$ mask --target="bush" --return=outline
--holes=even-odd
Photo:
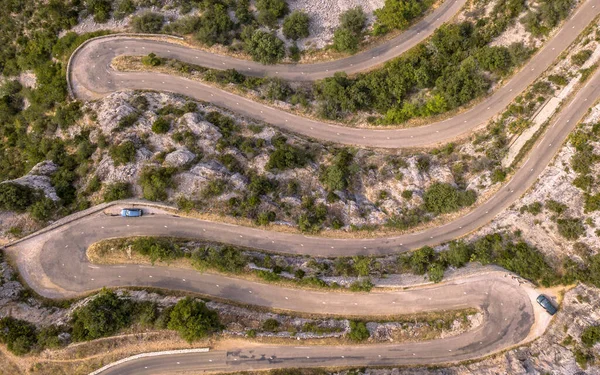
[[[147,199],[153,201],[164,201],[167,197],[166,189],[172,187],[172,176],[175,172],[174,168],[152,167],[148,166],[143,168],[139,179],[139,183],[142,189],[144,199]]]
[[[435,251],[430,246],[425,246],[415,251],[411,254],[409,259],[409,263],[412,273],[419,275],[422,275],[426,273],[429,266],[435,258]]]
[[[258,22],[266,26],[273,27],[277,26],[277,20],[282,17],[288,12],[288,8],[287,4],[285,0],[256,0],[256,7],[258,11]]]
[[[434,263],[430,266],[429,267],[428,272],[428,276],[429,280],[435,283],[439,282],[443,279],[445,268],[442,264],[438,263]]]
[[[350,291],[355,292],[367,292],[371,291],[374,286],[370,278],[364,278],[366,279],[361,279],[351,283],[349,287]]]
[[[476,194],[473,190],[462,191],[447,183],[442,183],[436,182],[429,187],[423,195],[424,205],[427,211],[437,214],[449,213],[471,205],[476,201]]]
[[[115,293],[109,290],[104,289],[94,297],[85,305],[75,310],[73,313],[72,326],[73,324],[72,336],[75,341],[85,341],[113,335],[119,330],[129,325],[130,321],[130,315],[131,303],[118,297]]]
[[[155,13],[151,12],[147,12],[139,16],[136,16],[131,19],[130,23],[132,27],[135,32],[144,33],[158,33],[161,29],[164,23],[164,17],[160,14]]]
[[[363,30],[366,24],[366,16],[361,7],[356,7],[343,12],[340,16],[340,26],[335,30],[333,40],[333,48],[340,52],[355,53],[358,49],[359,44],[362,42],[363,36]]]
[[[134,4],[133,0],[119,0],[116,4],[115,9],[113,14],[114,18],[118,20],[122,19],[131,14],[135,12],[136,8],[135,4]]]
[[[230,38],[229,34],[233,28],[234,24],[228,14],[226,6],[222,4],[217,3],[212,6],[207,8],[204,12],[199,23],[198,29],[194,37],[201,42],[211,46],[216,43],[227,44]]]
[[[285,48],[284,44],[275,34],[260,30],[255,30],[250,37],[245,40],[245,49],[252,57],[256,61],[266,64],[275,64],[285,57]]]
[[[95,22],[100,23],[104,23],[108,21],[110,17],[110,13],[112,9],[112,2],[109,0],[86,0],[85,3],[87,11],[93,16]]]
[[[133,112],[125,116],[120,119],[117,126],[117,130],[121,130],[132,126],[136,123],[140,116],[138,112]]]
[[[370,334],[367,328],[365,323],[361,321],[350,321],[350,329],[349,336],[350,340],[358,342],[363,341],[369,338]]]
[[[272,170],[276,169],[281,171],[283,170],[304,167],[307,163],[309,159],[305,151],[299,148],[286,143],[285,144],[278,146],[275,151],[270,154],[269,159],[266,165],[266,170]]]
[[[152,131],[157,134],[164,134],[168,132],[170,130],[171,126],[171,122],[167,119],[163,117],[159,117],[154,121],[152,125]]]
[[[299,39],[309,37],[309,16],[304,12],[296,10],[286,17],[283,22],[283,35],[288,39],[295,41]]]
[[[330,191],[341,190],[345,190],[349,185],[352,174],[350,170],[350,166],[353,160],[354,156],[348,149],[339,150],[334,157],[331,165],[323,169],[321,173],[320,180]]]
[[[563,213],[567,210],[567,206],[565,204],[558,202],[554,200],[547,200],[545,203],[545,207],[549,210],[559,215]]]
[[[132,251],[135,251],[144,256],[148,256],[153,264],[157,261],[165,262],[179,258],[184,255],[183,250],[178,246],[168,239],[148,237],[140,237],[132,240],[127,243],[126,246],[131,246]]]
[[[571,57],[571,61],[577,66],[581,66],[590,58],[594,51],[587,49],[584,50],[582,50],[575,54]]]
[[[168,328],[177,331],[183,339],[191,343],[196,340],[203,338],[214,332],[220,331],[221,327],[217,312],[208,309],[204,303],[196,300],[189,297],[185,297],[176,304],[170,313],[170,318],[168,324]]]
[[[43,197],[37,201],[29,207],[29,211],[32,218],[41,222],[44,222],[50,219],[54,214],[57,207],[56,203],[52,199],[45,197]]]
[[[397,29],[401,30],[407,28],[412,20],[418,17],[432,5],[433,1],[429,0],[386,0],[382,8],[375,10],[374,14],[377,18],[377,22],[375,26],[376,33],[382,33],[393,29]]]
[[[202,251],[195,252],[193,255],[193,262],[195,267],[201,270],[208,268],[211,268],[224,273],[232,273],[236,274],[241,272],[249,261],[239,249],[229,246],[223,246],[222,248],[208,247]]]
[[[585,233],[585,228],[580,218],[566,218],[562,219],[558,219],[557,222],[558,231],[560,235],[569,240],[576,240]]]
[[[128,198],[132,196],[132,193],[130,184],[125,182],[118,182],[107,185],[103,194],[103,198],[104,202],[109,202]]]
[[[600,342],[600,326],[589,326],[584,329],[581,335],[581,340],[583,344],[587,347],[591,347],[595,345],[596,343]]]
[[[143,65],[150,66],[158,66],[162,64],[162,59],[158,57],[153,53],[151,53],[146,56],[142,57],[141,61]]]
[[[402,198],[406,199],[407,200],[411,199],[413,195],[413,191],[411,190],[404,190],[401,194]]]
[[[134,161],[136,154],[136,150],[135,146],[132,141],[126,140],[120,144],[111,147],[109,151],[110,156],[113,160],[115,166],[126,164]]]
[[[4,210],[20,212],[24,212],[29,206],[33,204],[36,198],[35,191],[30,187],[13,183],[0,183],[0,209]]]
[[[271,318],[263,322],[262,329],[265,331],[275,332],[279,327],[280,325],[279,321],[275,319]]]
[[[24,355],[31,351],[37,342],[35,326],[27,321],[16,319],[11,316],[0,319],[0,342],[6,345],[9,351],[16,355]]]

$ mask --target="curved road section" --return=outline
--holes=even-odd
[[[390,43],[349,58],[325,63],[302,65],[282,65],[268,66],[193,49],[165,40],[158,40],[129,36],[109,36],[90,40],[74,53],[69,64],[69,74],[73,95],[82,99],[98,98],[118,90],[133,89],[143,89],[175,92],[229,109],[241,115],[264,121],[277,127],[318,139],[351,145],[388,148],[434,146],[463,136],[484,125],[495,115],[501,111],[545,70],[550,66],[564,49],[569,46],[600,11],[595,0],[588,0],[581,5],[558,33],[505,85],[470,110],[441,122],[414,128],[381,130],[353,128],[303,118],[201,83],[180,77],[150,72],[116,72],[111,66],[112,59],[122,55],[146,55],[151,52],[167,57],[218,69],[234,68],[247,74],[275,76],[291,80],[315,80],[329,76],[338,71],[356,72],[374,67],[412,47],[419,39],[419,29],[424,36],[431,33],[443,20],[440,15],[439,21],[430,22],[426,19],[395,39],[397,48]],[[455,2],[449,1],[434,12],[441,12],[445,20],[462,5],[462,1]]]
[[[38,293],[51,298],[76,296],[106,286],[131,286],[152,287],[187,291],[257,306],[305,313],[328,314],[343,316],[385,316],[477,307],[485,316],[480,325],[463,334],[438,340],[414,343],[333,347],[303,347],[280,345],[258,345],[226,351],[214,351],[207,354],[181,354],[140,359],[118,365],[107,370],[106,374],[152,374],[188,370],[212,370],[216,371],[286,367],[415,364],[437,364],[480,357],[519,343],[526,339],[535,320],[533,307],[530,301],[530,291],[502,272],[490,272],[432,286],[391,292],[377,292],[356,294],[320,291],[303,291],[213,274],[202,274],[194,270],[155,266],[125,265],[95,265],[88,263],[86,250],[90,244],[104,238],[127,235],[156,235],[168,230],[170,234],[203,238],[203,230],[184,234],[178,223],[170,221],[172,228],[159,225],[172,216],[158,213],[145,218],[135,219],[107,216],[99,212],[10,247],[11,256],[16,256],[19,269],[25,279]],[[156,225],[144,226],[154,221]]]

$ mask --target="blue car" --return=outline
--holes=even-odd
[[[130,208],[126,208],[121,210],[121,216],[124,217],[140,217],[143,215],[143,211],[142,209]]]
[[[542,306],[550,315],[554,315],[557,311],[557,309],[547,297],[543,295],[539,295],[536,300],[540,306]]]

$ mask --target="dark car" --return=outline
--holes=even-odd
[[[550,315],[554,315],[557,311],[557,309],[552,303],[549,298],[543,295],[539,295],[536,300],[540,306],[542,306]]]
[[[124,217],[139,217],[143,215],[143,211],[142,209],[130,208],[125,208],[121,210],[121,216]]]

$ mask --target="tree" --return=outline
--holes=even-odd
[[[245,40],[245,47],[247,52],[252,56],[255,61],[258,61],[264,64],[274,64],[280,61],[285,55],[285,49],[284,44],[275,34],[260,30],[257,30],[252,33],[251,37]]]
[[[35,191],[30,187],[9,182],[7,183],[0,183],[0,209],[19,212],[24,212],[35,200]]]
[[[131,14],[136,10],[136,7],[133,1],[134,0],[119,0],[116,4],[114,13],[113,14],[115,19],[119,20],[122,19]]]
[[[283,33],[286,38],[295,41],[299,39],[309,37],[309,15],[303,12],[296,10],[286,17],[283,22]]]
[[[193,342],[221,329],[217,312],[213,310],[208,309],[204,303],[188,297],[186,297],[177,302],[170,314],[168,328],[177,331],[183,339],[189,342]]]
[[[425,246],[413,252],[410,257],[410,264],[411,270],[414,274],[421,275],[425,274],[430,264],[435,258],[435,252],[430,246]]]
[[[56,209],[56,204],[51,198],[43,197],[37,201],[29,207],[29,211],[32,218],[39,221],[44,222],[50,219],[53,215]]]
[[[148,66],[158,66],[162,64],[162,59],[158,57],[157,58],[157,54],[151,53],[146,56],[142,57],[141,61],[143,65]],[[133,115],[137,114],[134,111]],[[133,114],[130,114],[125,117],[132,115]]]
[[[113,291],[104,289],[86,304],[74,311],[72,320],[73,330],[72,335],[75,341],[86,341],[112,335],[122,328],[126,327],[130,321],[130,314],[131,304],[127,301],[118,297]]]
[[[429,280],[435,283],[439,282],[443,279],[445,268],[442,264],[436,262],[429,266],[428,272],[428,276]]]
[[[160,14],[155,13],[151,12],[146,12],[139,16],[133,17],[130,22],[132,27],[135,32],[144,33],[158,33],[161,29],[164,23],[164,17]]]

